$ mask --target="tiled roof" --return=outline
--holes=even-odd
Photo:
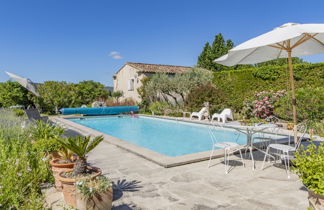
[[[128,65],[133,67],[137,69],[141,72],[154,73],[182,73],[187,71],[191,69],[193,67],[185,66],[167,65],[158,64],[154,64],[138,63],[127,62],[125,65]]]

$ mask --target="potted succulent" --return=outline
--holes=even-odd
[[[295,154],[295,159],[293,162],[295,171],[300,178],[307,189],[308,188],[310,209],[324,209],[324,143],[322,143],[318,146],[311,142],[305,150],[302,146]]]
[[[107,177],[103,176],[97,176],[96,178],[92,179],[86,178],[88,179],[81,179],[76,182],[77,190],[76,197],[77,209],[82,210],[92,209],[95,210],[110,210],[112,206],[113,193],[112,182]]]
[[[61,172],[68,171],[68,169],[69,169],[73,168],[74,164],[73,159],[72,161],[73,156],[73,152],[72,152],[68,149],[63,147],[58,153],[58,154],[60,158],[52,159],[50,162],[50,163],[55,181],[55,186],[58,191],[62,191],[63,185],[62,187],[62,183],[58,178],[58,177]]]
[[[94,178],[100,175],[101,173],[100,169],[93,167],[88,166],[86,158],[86,155],[92,150],[103,140],[102,136],[95,137],[91,142],[91,136],[84,137],[78,136],[74,138],[72,137],[62,139],[58,139],[62,146],[68,149],[77,155],[78,155],[78,159],[75,162],[73,169],[70,169],[64,172],[60,172],[58,178],[62,182],[63,188],[63,192],[65,203],[73,207],[76,207],[76,196],[75,198],[76,189],[75,184],[77,179],[82,178]]]

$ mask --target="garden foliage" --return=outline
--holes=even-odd
[[[307,88],[300,88],[296,91],[297,105],[297,115],[299,121],[306,121],[304,120],[313,121],[318,121],[324,119],[324,87],[311,88],[309,87]],[[281,119],[288,120],[292,120],[293,117],[292,114],[291,91],[287,95],[279,99],[275,106],[275,115]]]
[[[270,91],[289,90],[290,85],[289,80],[289,73],[287,65],[281,66],[262,66],[264,67],[246,69],[216,72],[214,73],[213,84],[219,89],[225,93],[228,98],[227,102],[227,106],[237,111],[241,110],[244,104],[245,99],[251,97],[255,94],[262,91]],[[311,88],[324,87],[324,63],[320,63],[316,64],[300,64],[294,65],[295,79],[296,88]],[[299,99],[297,98],[297,104]]]
[[[151,103],[157,101],[165,101],[170,104],[177,105],[182,105],[190,91],[195,88],[202,85],[208,84],[211,82],[212,76],[211,72],[203,69],[196,68],[192,68],[192,69],[184,73],[175,75],[175,76],[164,74],[156,74],[151,78],[149,80],[145,80],[143,84],[143,88],[139,91],[144,101]]]
[[[186,101],[185,105],[188,109],[190,111],[198,111],[203,107],[205,102],[209,102],[209,108],[211,113],[220,112],[224,107],[225,109],[226,99],[226,95],[220,90],[216,88],[209,84],[210,85],[206,85],[200,86],[196,88],[191,91],[186,99]]]
[[[41,193],[41,183],[52,181],[51,171],[49,169],[47,157],[47,152],[42,149],[46,147],[35,147],[35,144],[39,139],[30,135],[31,129],[27,126],[22,126],[23,119],[16,116],[13,112],[1,109],[0,112],[0,169],[1,173],[0,180],[0,209],[43,209],[44,202]],[[52,131],[47,130],[48,133],[43,132],[42,137],[51,136]]]
[[[294,169],[299,177],[300,177],[304,185],[311,191],[315,193],[320,195],[324,195],[324,143],[321,143],[318,147],[314,144],[311,143],[306,149],[302,146],[295,154],[295,159],[293,162],[295,166]]]

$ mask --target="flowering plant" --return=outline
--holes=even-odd
[[[111,180],[104,176],[99,176],[93,179],[89,178],[84,179],[80,179],[76,182],[77,190],[80,193],[87,199],[90,199],[95,196],[98,196],[98,193],[107,191],[113,185]]]
[[[250,106],[252,110],[252,115],[254,115],[256,117],[263,119],[271,119],[271,118],[273,115],[274,108],[274,104],[279,98],[283,97],[286,93],[285,89],[280,91],[275,92],[271,91],[263,91],[256,94],[255,95],[255,99],[251,104],[250,102]]]

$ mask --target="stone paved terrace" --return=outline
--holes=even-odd
[[[232,156],[232,164],[237,166],[227,175],[224,172],[224,165],[221,163],[222,159],[214,159],[212,167],[207,168],[207,161],[170,168],[164,168],[158,165],[108,143],[102,142],[89,156],[89,162],[103,170],[103,174],[111,178],[115,182],[113,209],[119,209],[123,210],[132,209],[145,209],[149,210],[162,209],[173,209],[177,210],[186,209],[237,209],[307,209],[308,203],[307,196],[307,192],[295,174],[288,180],[284,169],[277,166],[271,166],[262,171],[260,170],[251,171],[251,161],[245,160],[246,164],[246,168],[239,164],[239,157]],[[48,203],[55,203],[59,207],[53,209],[62,209],[61,203],[62,195],[51,190],[48,190]],[[262,156],[256,152],[254,153],[258,160],[256,166],[258,170],[261,167],[261,163]]]

